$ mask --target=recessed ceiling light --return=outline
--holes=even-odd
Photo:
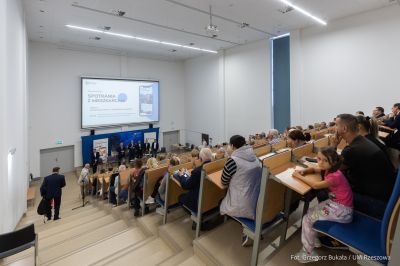
[[[42,28],[45,26],[41,25],[38,27]]]
[[[125,34],[117,33],[96,29],[84,27],[73,25],[64,25],[67,27],[73,29],[91,32],[102,33],[108,35],[124,38],[131,39],[159,44],[164,45],[178,47],[204,52],[212,53],[216,54],[219,52],[215,51],[201,48],[185,45],[163,41],[162,41],[151,39]]]
[[[44,10],[40,10],[41,14],[42,13],[46,12]]]
[[[313,15],[307,11],[302,8],[297,6],[286,0],[278,0],[285,4],[306,16],[310,17],[311,18],[321,24],[325,26],[327,25],[327,22]]]
[[[168,51],[173,52],[177,52],[177,50],[175,49],[171,49]]]

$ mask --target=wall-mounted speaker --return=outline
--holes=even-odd
[[[149,126],[149,128],[153,128],[153,124],[150,123]]]
[[[95,130],[93,129],[91,130],[90,131],[90,135],[95,135]]]

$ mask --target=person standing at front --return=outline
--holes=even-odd
[[[59,174],[60,167],[54,167],[51,175],[45,177],[43,182],[40,188],[41,195],[51,204],[51,200],[54,200],[54,220],[60,219],[59,215],[59,211],[61,203],[62,189],[66,184],[64,175]],[[52,211],[50,208],[46,215],[49,221],[52,217]]]

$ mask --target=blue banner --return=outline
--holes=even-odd
[[[85,136],[81,136],[82,142],[82,157],[83,161],[82,165],[86,164],[91,162],[91,160],[93,149],[93,141],[97,139],[101,139],[108,138],[108,156],[111,156],[111,151],[115,151],[118,146],[120,142],[123,142],[125,147],[129,144],[132,139],[136,144],[140,139],[143,145],[144,143],[144,134],[146,133],[155,132],[157,140],[159,139],[159,128],[149,128],[147,129],[137,130],[121,132],[101,134],[97,135]]]

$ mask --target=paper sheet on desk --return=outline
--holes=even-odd
[[[294,168],[290,168],[279,174],[275,175],[276,178],[280,180],[280,182],[286,186],[302,195],[306,193],[311,189],[308,185],[293,177],[292,176],[293,173],[295,169]]]
[[[284,180],[288,178],[289,176],[292,179],[293,178],[292,175],[294,173],[295,169],[293,168],[288,168],[288,169],[281,173],[276,175],[276,179],[277,178],[281,180]]]
[[[259,157],[257,158],[262,161],[263,160],[276,154],[277,153],[272,152],[267,154],[266,154]]]

